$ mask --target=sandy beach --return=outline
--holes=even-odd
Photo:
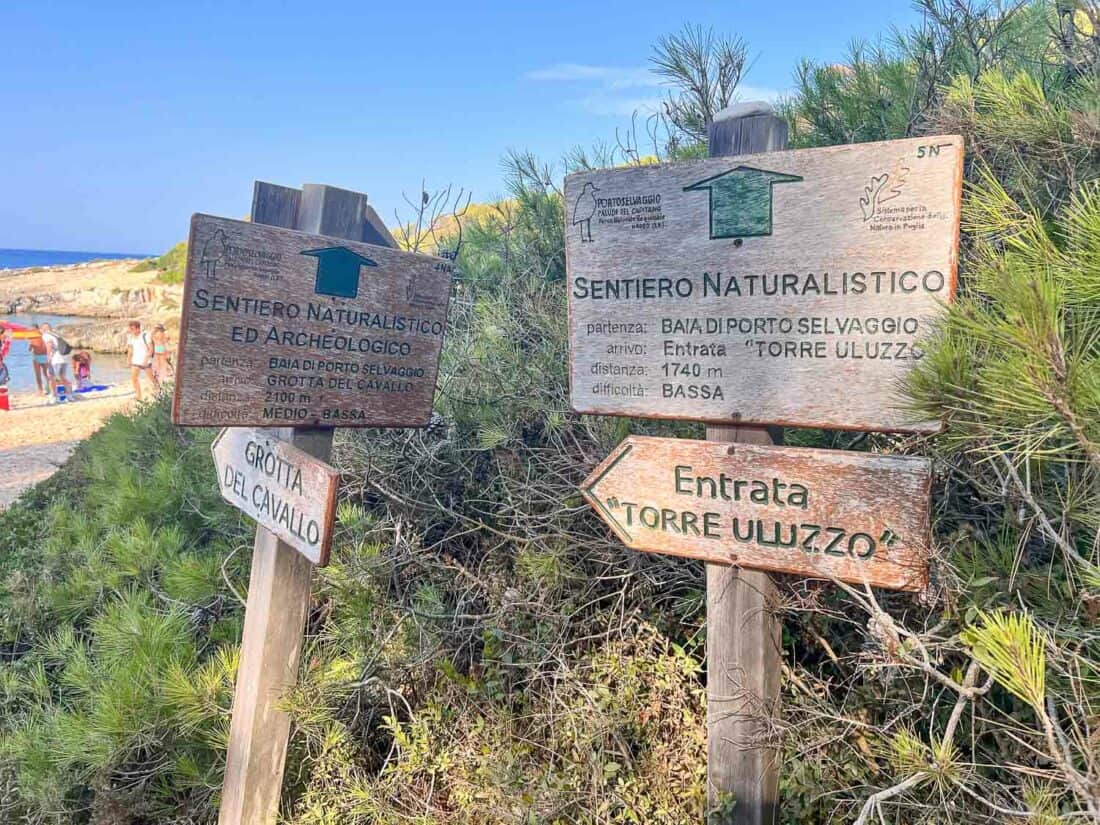
[[[133,272],[137,259],[122,259],[0,271],[0,315],[17,315],[21,313],[46,313],[77,317],[81,322],[62,329],[70,345],[115,353],[125,349],[126,324],[130,318],[140,319],[147,329],[160,322],[167,326],[174,341],[178,327],[180,286],[157,283],[157,271]],[[8,506],[24,489],[50,476],[69,456],[78,443],[95,432],[112,413],[129,410],[135,401],[128,379],[102,392],[83,395],[78,400],[62,404],[49,404],[46,399],[32,391],[18,390],[11,393],[11,412],[0,411],[0,510]]]
[[[135,403],[133,392],[129,385],[120,385],[62,404],[50,404],[43,396],[25,392],[13,394],[11,398],[12,409],[0,413],[0,511],[10,505],[24,489],[49,477],[66,461],[77,444],[100,428],[105,420],[114,413],[129,410]]]

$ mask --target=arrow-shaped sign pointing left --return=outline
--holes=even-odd
[[[906,590],[922,590],[928,574],[931,464],[927,459],[852,452],[630,436],[581,484],[584,497],[628,547],[758,569]]]

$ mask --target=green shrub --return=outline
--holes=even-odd
[[[79,449],[65,469],[0,516],[0,574],[0,677],[7,699],[0,708],[0,811],[3,820],[54,821],[47,812],[68,812],[66,821],[81,821],[87,808],[160,820],[189,810],[197,821],[209,821],[222,763],[241,614],[231,586],[242,592],[246,573],[233,551],[246,538],[239,514],[222,504],[214,484],[208,432],[177,430],[169,421],[166,403],[159,402],[130,417],[115,416]]]
[[[167,284],[178,284],[183,282],[186,267],[187,247],[186,242],[180,242],[159,257],[143,260],[131,268],[132,272],[158,271],[157,281]]]

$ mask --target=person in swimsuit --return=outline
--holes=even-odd
[[[49,362],[46,345],[42,337],[38,336],[31,338],[27,341],[29,351],[31,355],[35,381],[39,394],[47,397],[50,393]]]
[[[158,381],[163,382],[167,380],[170,366],[170,361],[168,353],[168,339],[164,325],[156,325],[152,334],[153,350],[153,356],[152,371]]]
[[[12,340],[9,331],[6,327],[0,327],[0,386],[4,386],[9,382],[10,378],[6,365],[5,360],[10,352]]]
[[[7,327],[0,326],[0,410],[10,410],[10,401],[8,395],[8,385],[10,381],[10,373],[5,361],[10,351],[12,341],[10,333]]]
[[[71,357],[73,373],[76,381],[78,391],[82,391],[92,386],[91,369],[91,356],[86,350],[81,350],[73,353]]]

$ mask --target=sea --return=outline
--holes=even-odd
[[[94,260],[154,257],[148,254],[134,253],[116,253],[60,250],[10,249],[0,248],[0,270],[6,269],[75,264]]]
[[[0,270],[8,269],[75,264],[94,260],[153,257],[147,254],[52,250],[14,249],[0,248]],[[15,341],[6,362],[10,372],[9,390],[14,392],[36,390],[36,385],[30,353],[24,341]],[[129,371],[123,354],[96,353],[93,357],[92,371],[94,381],[108,385],[129,381]],[[43,322],[48,322],[64,334],[65,324],[86,322],[87,319],[43,314],[0,316],[11,322],[27,325],[36,325]]]

